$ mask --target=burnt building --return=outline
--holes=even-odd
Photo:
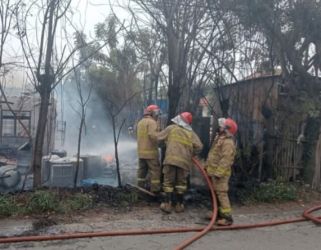
[[[214,107],[213,118],[214,125],[213,131],[217,130],[217,124],[215,121],[220,117],[230,117],[237,121],[239,128],[237,136],[238,151],[235,172],[241,175],[248,175],[263,180],[271,178],[276,178],[286,180],[294,180],[302,177],[303,163],[302,165],[303,143],[298,141],[301,131],[302,120],[299,119],[295,122],[288,124],[285,112],[284,101],[287,96],[287,84],[280,74],[273,75],[265,74],[257,74],[244,80],[216,88],[211,101]]]
[[[32,154],[32,142],[34,141],[36,134],[37,124],[39,117],[40,99],[36,94],[22,93],[18,95],[12,94],[8,95],[6,101],[2,96],[0,104],[0,191],[10,191],[14,190],[22,185],[22,177],[31,173],[30,170],[30,166]],[[45,140],[43,150],[45,155],[52,151],[54,147],[56,124],[56,106],[55,99],[51,98],[48,116],[47,118],[39,118],[41,119],[47,119],[47,126],[45,134]],[[32,176],[28,176],[27,185],[32,186]],[[11,175],[5,175],[9,171]]]
[[[7,98],[9,105],[10,103],[11,111],[6,102],[2,99],[0,107],[0,144],[8,146],[13,148],[17,148],[23,144],[30,141],[29,135],[33,141],[36,135],[37,124],[39,117],[40,99],[41,98],[34,94],[23,93],[20,95],[8,96]],[[56,125],[56,104],[54,98],[51,99],[47,121],[47,127],[45,135],[44,152],[45,154],[50,152],[54,146],[54,141]],[[46,119],[45,117],[40,119]]]

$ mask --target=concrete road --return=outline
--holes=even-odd
[[[314,250],[321,249],[321,228],[309,222],[300,223],[267,228],[237,231],[220,231],[212,232],[205,236],[186,249],[212,250],[214,249],[225,250]],[[181,241],[192,235],[192,233],[186,233],[182,234],[161,235],[145,236],[112,237],[104,238],[82,239],[73,240],[44,242],[35,242],[0,245],[0,249],[40,249],[65,250],[82,249],[135,250],[155,250],[172,249]]]

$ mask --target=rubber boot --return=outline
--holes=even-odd
[[[162,203],[164,201],[165,193],[161,191],[156,191],[158,192],[153,192],[155,196],[155,197],[152,198],[152,201],[155,202]]]
[[[184,198],[183,194],[177,194],[177,199],[175,207],[175,211],[176,213],[180,213],[184,212],[184,211],[183,196]]]
[[[221,215],[220,218],[217,219],[216,224],[219,226],[229,226],[233,224],[233,219],[231,215],[229,214],[225,214],[227,215]]]
[[[163,200],[160,206],[160,208],[163,212],[167,213],[171,213],[172,211],[172,193],[165,193],[164,199]]]
[[[161,191],[160,185],[151,184],[150,187],[150,192],[154,193],[155,195],[159,195]]]

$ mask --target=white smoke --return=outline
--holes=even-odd
[[[112,127],[104,106],[101,100],[94,91],[91,91],[90,99],[87,105],[86,118],[86,126],[82,134],[81,151],[81,155],[93,155],[114,154],[114,143]],[[59,132],[56,137],[57,139],[55,144],[57,149],[63,149],[67,151],[68,155],[75,155],[77,151],[79,127],[80,125],[80,117],[79,113],[80,108],[79,101],[79,96],[77,92],[75,83],[70,81],[57,88],[58,100],[58,105],[57,109],[58,113],[58,120],[63,119],[66,123],[65,137],[63,145],[61,142]],[[118,147],[119,155],[132,158],[136,156],[137,145],[135,140],[126,135],[127,129],[128,128],[124,127],[120,139]],[[84,88],[82,91],[85,98],[88,94],[88,89]]]

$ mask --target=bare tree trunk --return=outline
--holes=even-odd
[[[262,178],[262,171],[263,165],[264,149],[264,143],[263,138],[262,140],[259,144],[258,146],[259,148],[259,161],[258,176],[258,181],[261,182]]]
[[[43,148],[45,136],[49,106],[50,98],[50,84],[47,84],[48,88],[45,88],[41,91],[40,96],[40,106],[39,117],[37,126],[36,135],[34,142],[33,149],[33,157],[32,162],[34,177],[34,181],[33,186],[36,188],[41,186],[41,165],[43,153]]]
[[[153,75],[151,74],[149,78],[149,82],[150,84],[148,92],[148,103],[147,103],[148,105],[152,104],[153,100],[153,90],[154,84]]]
[[[146,89],[147,91],[146,84],[146,74],[144,70],[143,81],[143,102],[145,106],[147,101],[146,98]]]
[[[169,26],[168,29],[167,33],[168,39],[168,61],[169,59],[168,68],[169,66],[168,73],[169,77],[168,98],[168,118],[167,122],[169,125],[171,118],[173,118],[176,114],[180,98],[180,94],[181,80],[179,76],[179,74],[184,74],[184,72],[178,72],[179,66],[179,62],[178,58],[180,55],[179,56],[178,45],[178,40],[175,36],[174,32],[171,26]]]
[[[157,102],[158,96],[158,88],[159,78],[159,74],[155,80],[155,86],[154,84],[155,91],[154,89],[155,93],[155,104]]]
[[[81,143],[83,127],[85,122],[85,117],[83,109],[82,111],[82,116],[81,118],[79,130],[78,137],[77,155],[77,160],[75,173],[74,180],[74,188],[78,187],[77,186],[78,176],[80,161],[80,159]]]
[[[112,116],[112,125],[113,131],[114,145],[115,153],[116,167],[118,182],[118,187],[121,187],[122,185],[121,181],[120,168],[118,153],[118,140],[119,136],[117,136],[116,129],[116,121],[114,116]],[[121,131],[121,128],[120,129]]]
[[[180,88],[178,86],[174,86],[168,90],[168,103],[169,101],[168,108],[168,119],[167,123],[169,123],[171,119],[171,118],[175,117],[177,110],[179,101],[180,97],[179,99]]]
[[[321,179],[321,133],[319,132],[318,140],[317,140],[315,152],[315,164],[313,177],[312,182],[312,189],[318,190],[320,189]]]

